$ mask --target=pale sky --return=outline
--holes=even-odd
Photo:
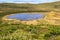
[[[0,3],[5,2],[16,3],[14,2],[19,3],[40,3],[51,2],[60,1],[60,0],[0,0]]]

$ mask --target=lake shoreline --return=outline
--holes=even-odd
[[[33,24],[31,25],[37,25],[39,22],[40,21],[45,18],[36,19],[32,20],[25,20],[27,21],[23,20],[23,21],[15,19],[10,19],[6,18],[6,16],[15,15],[13,14],[9,14],[11,15],[7,15],[3,17],[2,16],[2,21],[8,21],[9,25],[11,22],[9,24],[9,21],[13,21],[12,22],[14,21],[14,23],[20,24],[20,23],[29,25]],[[26,13],[26,14],[30,14],[30,13]],[[36,14],[40,14],[39,13],[36,13]],[[35,14],[33,13],[31,13],[31,14]],[[42,14],[44,13],[40,13],[41,14]],[[21,12],[21,14],[22,14],[22,13]]]

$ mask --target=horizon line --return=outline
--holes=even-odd
[[[46,3],[52,3],[50,2],[0,2],[1,3],[15,3],[19,4],[26,3],[35,4]],[[58,1],[51,1],[54,2],[60,2]]]

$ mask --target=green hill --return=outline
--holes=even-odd
[[[60,11],[60,2],[55,2],[53,3],[49,3],[37,4],[22,4],[10,3],[0,3],[0,10],[8,11],[8,10],[12,11],[10,10],[19,11],[35,11],[33,12],[37,11],[41,12],[41,11],[45,12],[46,11]]]

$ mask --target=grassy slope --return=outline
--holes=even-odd
[[[58,37],[59,34],[60,36],[60,25],[52,25],[46,24],[34,25],[36,26],[32,25],[27,25],[19,24],[21,25],[15,24],[16,25],[12,24],[9,24],[0,22],[0,40],[46,40],[44,39],[49,40],[50,40],[49,38],[53,39],[52,40],[56,40],[51,38],[53,37],[54,39],[55,37],[52,36],[57,36]],[[5,4],[7,3],[1,4],[0,5],[0,9],[2,12],[0,14],[0,19],[1,19],[1,17],[5,15],[14,13],[19,12],[32,11],[41,11],[39,12],[44,11],[51,11],[55,9],[59,9],[60,10],[59,8],[60,8],[60,7],[54,8],[56,7],[53,6],[58,5],[60,4],[60,2],[56,2],[54,3],[50,3],[46,4],[48,3],[44,4],[35,4],[37,5],[33,4],[7,4],[9,3]],[[58,40],[60,40],[60,39],[57,38]],[[22,9],[22,7],[23,7],[23,8]],[[0,21],[1,21],[1,20],[0,20]]]
[[[0,10],[4,10],[7,11],[5,9],[12,11],[11,10],[17,11],[15,10],[26,11],[51,11],[56,9],[60,10],[60,2],[53,2],[55,3],[50,3],[38,4],[19,4],[7,3],[1,3],[0,6],[1,9]]]

